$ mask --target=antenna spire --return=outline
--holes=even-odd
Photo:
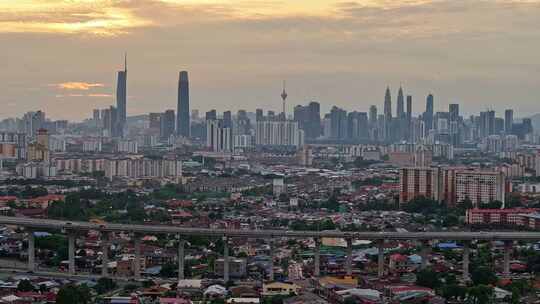
[[[283,119],[286,120],[286,99],[288,95],[286,91],[286,83],[284,79],[283,84],[283,90],[281,96],[283,103],[283,107],[282,111],[283,115]]]
[[[125,52],[125,60],[124,71],[127,72],[127,52]]]

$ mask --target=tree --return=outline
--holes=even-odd
[[[471,278],[474,283],[474,285],[490,285],[496,283],[498,279],[496,274],[489,268],[484,266],[480,266],[473,269],[471,273]]]
[[[491,201],[491,202],[483,204],[480,204],[479,208],[480,207],[482,209],[501,209],[503,205],[504,204],[500,201]]]
[[[87,304],[91,303],[91,296],[90,289],[85,284],[78,286],[71,284],[62,287],[59,291],[57,295],[56,302],[58,304]]]
[[[432,269],[433,268],[426,268],[417,273],[417,279],[416,284],[420,286],[426,287],[434,289],[439,287],[441,284],[440,278],[439,274]]]
[[[467,294],[467,288],[456,284],[449,284],[443,286],[441,292],[442,296],[447,299],[452,299],[458,301],[459,301],[465,298]]]
[[[493,296],[493,288],[489,286],[485,285],[478,285],[470,288],[469,288],[467,293],[468,295],[468,302],[474,304],[486,304],[491,303],[491,300]]]
[[[176,273],[177,266],[175,264],[169,263],[167,263],[162,266],[162,267],[159,274],[162,277],[168,278],[175,277]]]
[[[130,221],[135,222],[143,222],[145,218],[146,214],[142,203],[141,202],[133,201],[128,201],[126,208],[127,210],[127,214]]]
[[[97,283],[94,287],[94,288],[98,294],[103,294],[116,288],[116,284],[112,279],[103,277],[99,279],[98,279]]]
[[[30,281],[26,279],[24,279],[20,281],[17,286],[17,290],[22,292],[26,292],[33,291],[34,289],[34,287]]]

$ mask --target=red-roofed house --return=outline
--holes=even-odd
[[[65,197],[64,195],[50,194],[47,195],[31,199],[27,201],[28,207],[35,208],[47,209],[52,202],[59,201],[64,201]]]
[[[19,199],[15,196],[0,196],[0,206],[4,206],[9,202],[13,202],[18,203],[19,201]]]
[[[410,269],[407,256],[400,254],[392,254],[389,258],[389,268],[391,272],[408,272]]]
[[[500,209],[480,209],[476,208],[467,210],[466,215],[467,224],[472,225],[484,225],[488,224],[505,225],[518,225],[520,226],[525,224],[523,215],[534,214],[538,212],[538,209],[530,208],[522,208]]]

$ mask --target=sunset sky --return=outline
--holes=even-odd
[[[434,93],[436,110],[446,109],[449,103],[461,103],[462,112],[471,113],[491,108],[500,112],[511,106],[520,117],[540,112],[540,0],[350,0],[340,1],[318,0],[22,0],[0,0],[0,119],[21,114],[26,111],[41,109],[54,118],[78,120],[90,117],[92,108],[103,108],[115,103],[116,71],[122,68],[124,52],[128,52],[128,115],[176,109],[176,88],[179,70],[189,70],[192,108],[206,111],[215,107],[218,111],[244,109],[252,111],[258,107],[276,110],[280,108],[281,82],[287,80],[289,113],[295,105],[315,100],[321,102],[323,112],[335,104],[349,110],[367,111],[369,105],[376,104],[381,112],[385,86],[390,85],[394,100],[400,83],[414,98],[414,113],[424,111],[426,94]]]

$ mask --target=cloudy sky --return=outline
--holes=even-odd
[[[314,100],[321,102],[324,111],[334,104],[349,110],[365,111],[372,103],[381,108],[386,86],[390,85],[394,98],[401,83],[406,93],[414,96],[414,112],[423,111],[427,93],[435,93],[436,110],[446,109],[449,103],[458,102],[465,114],[491,108],[500,112],[509,107],[514,107],[519,117],[540,111],[540,0],[222,0],[0,0],[0,118],[19,115],[24,111],[42,109],[53,118],[82,119],[91,115],[91,110],[115,104],[115,72],[123,66],[123,52],[128,51],[128,114],[137,114],[175,108],[178,71],[189,70],[192,107],[204,111],[211,109],[279,109],[282,81],[287,80],[290,112],[294,105]]]

